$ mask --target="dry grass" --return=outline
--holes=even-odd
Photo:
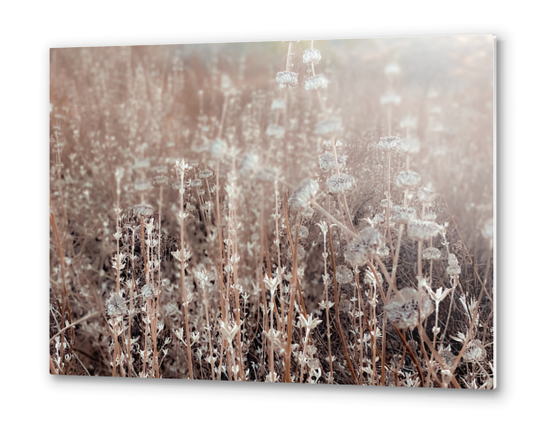
[[[328,42],[262,43],[219,45],[57,49],[51,51],[51,198],[50,300],[51,374],[167,378],[491,389],[494,385],[493,184],[493,81],[492,42],[486,37],[473,36]]]

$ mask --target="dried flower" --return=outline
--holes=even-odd
[[[337,282],[341,284],[349,284],[353,282],[354,278],[352,271],[347,267],[343,265],[341,265],[337,267],[336,274]]]
[[[482,343],[478,340],[471,340],[468,344],[464,352],[463,357],[464,362],[476,362],[476,361],[480,362],[486,358],[486,351]]]
[[[306,49],[303,53],[303,62],[306,64],[318,64],[318,63],[321,59],[321,54],[319,50],[312,48],[310,49]]]
[[[346,192],[352,189],[355,185],[355,179],[351,176],[347,174],[342,173],[339,175],[333,175],[327,179],[327,183],[328,187],[330,193],[335,194],[341,194]]]
[[[429,247],[424,250],[423,251],[422,255],[424,259],[431,260],[435,260],[440,259],[441,255],[441,253],[439,249],[433,247]]]
[[[408,233],[410,237],[417,241],[422,241],[427,240],[437,235],[439,228],[434,221],[411,220],[408,224]]]
[[[280,87],[290,86],[294,86],[298,84],[298,75],[296,72],[288,71],[281,71],[276,74],[276,80]]]
[[[207,179],[214,175],[212,170],[203,170],[198,174],[199,178],[203,179]]]
[[[132,210],[133,215],[134,215],[139,218],[146,218],[151,216],[154,214],[154,210],[151,205],[139,204],[133,207]]]
[[[421,179],[420,175],[413,171],[402,171],[397,174],[395,179],[396,185],[399,189],[411,189],[415,187],[420,183]]]
[[[434,311],[434,306],[429,297],[425,292],[416,290],[411,288],[402,288],[392,299],[384,309],[388,314],[388,320],[397,327],[403,329],[408,328],[413,329],[418,325],[418,321],[422,321],[430,315]]]
[[[327,87],[328,81],[326,77],[320,74],[309,77],[309,78],[306,79],[305,84],[305,89],[308,90],[312,90],[320,88],[324,88]]]
[[[421,187],[418,189],[417,194],[419,201],[424,204],[428,204],[432,202],[434,199],[436,194],[435,193],[431,185],[432,184],[430,184],[425,187]]]
[[[357,238],[348,244],[345,254],[345,259],[353,265],[363,266],[370,258],[373,255],[377,254],[379,248],[384,247],[384,238],[379,231],[371,227],[367,227],[361,231],[361,232]]]
[[[319,156],[319,165],[321,170],[326,171],[335,170],[337,164],[339,169],[341,169],[345,167],[347,157],[343,155],[337,155],[337,162],[335,159],[335,155],[330,152],[326,152]]]
[[[406,224],[410,221],[416,219],[416,211],[412,208],[395,205],[391,207],[390,220],[400,224]]]
[[[307,179],[303,181],[300,185],[291,195],[288,202],[292,209],[296,212],[301,212],[308,208],[315,197],[318,191],[319,186],[316,181]]]
[[[299,229],[299,239],[304,239],[308,237],[309,235],[309,231],[307,227],[305,226],[300,226]]]
[[[459,265],[449,265],[446,270],[447,274],[453,277],[458,275],[461,273],[461,269]]]
[[[399,146],[401,142],[401,138],[396,136],[386,136],[380,138],[378,146],[382,149],[385,150],[389,151]]]
[[[107,303],[108,314],[111,316],[121,316],[127,314],[127,309],[123,298],[117,293],[113,293],[108,300]]]

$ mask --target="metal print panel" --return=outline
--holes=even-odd
[[[495,388],[494,206],[494,37],[485,35],[380,39],[51,49],[50,56],[50,374],[71,375],[440,388],[489,389]]]

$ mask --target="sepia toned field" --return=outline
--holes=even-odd
[[[52,374],[130,377],[483,389],[495,388],[494,225],[494,115],[493,36],[460,36],[384,39],[51,49],[50,83],[50,370]]]

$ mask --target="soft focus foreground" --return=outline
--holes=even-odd
[[[392,39],[65,49],[51,50],[50,173],[50,369],[52,374],[133,377],[486,389],[494,388],[493,185],[493,38],[485,36]]]

